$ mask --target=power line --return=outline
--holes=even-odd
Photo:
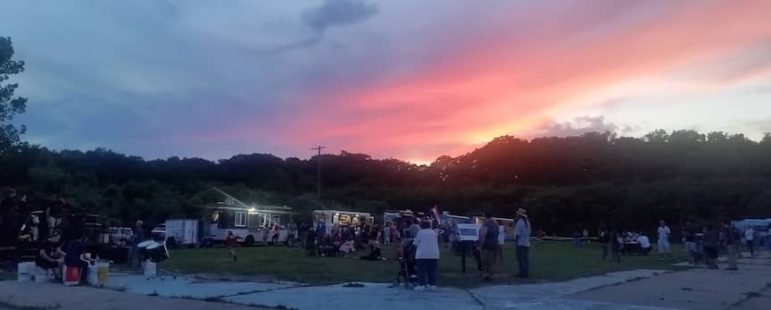
[[[321,197],[321,162],[322,160],[321,151],[327,147],[325,147],[320,145],[318,146],[313,148],[310,150],[315,150],[318,152],[317,155],[317,196],[320,201]]]

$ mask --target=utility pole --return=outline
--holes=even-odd
[[[321,197],[321,163],[322,159],[321,152],[326,147],[322,146],[318,146],[311,149],[318,151],[317,156],[317,196],[320,201]]]

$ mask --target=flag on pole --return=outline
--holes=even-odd
[[[435,204],[432,209],[432,212],[434,217],[438,222],[441,219],[440,214],[438,207],[439,206]]]

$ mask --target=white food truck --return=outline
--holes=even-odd
[[[225,205],[223,202],[217,205],[208,207],[211,211],[209,218],[205,218],[206,222],[203,226],[205,232],[204,243],[206,244],[224,242],[226,235],[231,231],[239,238],[239,242],[247,246],[258,244],[267,244],[272,242],[272,235],[271,233],[275,226],[278,226],[279,236],[277,242],[282,243],[287,242],[289,235],[289,226],[292,221],[292,214],[291,209],[285,206],[270,206],[238,207]]]
[[[374,218],[371,214],[364,212],[360,212],[336,210],[314,210],[313,213],[314,221],[314,225],[318,225],[319,222],[324,222],[326,229],[326,233],[330,233],[332,229],[335,225],[339,226],[362,225],[369,224],[371,227],[374,223]]]

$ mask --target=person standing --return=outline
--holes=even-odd
[[[525,209],[519,208],[516,212],[518,219],[515,225],[516,254],[517,258],[519,271],[516,277],[529,278],[529,253],[531,228],[527,214]]]
[[[225,239],[225,244],[229,253],[232,258],[234,262],[237,262],[237,256],[235,250],[236,245],[237,247],[237,242],[239,238],[238,236],[234,235],[232,231],[228,231],[228,233]]]
[[[717,260],[718,255],[718,251],[719,239],[717,230],[713,228],[713,225],[709,224],[703,228],[703,242],[704,252],[706,259],[707,266],[711,269],[718,269]]]
[[[273,246],[277,246],[278,244],[279,239],[280,235],[280,227],[278,224],[274,224],[271,230],[271,242]]]
[[[391,243],[391,224],[390,222],[386,222],[383,228],[383,244],[385,244],[387,245]]]
[[[496,263],[498,255],[498,243],[499,225],[492,217],[490,213],[486,212],[484,214],[485,220],[480,228],[478,246],[480,249],[480,253],[482,265],[483,280],[490,281],[494,279],[496,268]]]
[[[669,241],[669,236],[671,232],[670,228],[666,224],[664,220],[660,220],[658,230],[658,250],[659,254],[663,257],[667,257],[667,258],[671,257],[671,249]]]
[[[497,256],[498,262],[503,262],[503,253],[505,242],[505,232],[504,225],[500,224],[499,223],[498,230],[498,243]]]
[[[736,236],[732,228],[726,220],[722,224],[722,232],[721,234],[723,238],[722,243],[726,253],[729,265],[728,270],[738,270],[737,266],[736,251],[736,245],[737,243]]]
[[[404,233],[405,238],[414,238],[421,229],[420,220],[416,217],[412,219],[412,224],[406,229],[405,234]]]
[[[766,237],[766,247],[770,252],[771,250],[771,224],[769,224],[768,227],[768,229]]]
[[[617,263],[620,263],[620,252],[621,246],[623,243],[623,237],[619,234],[617,230],[610,231],[609,238],[611,254],[611,259]]]
[[[413,240],[416,250],[415,259],[416,257],[416,266],[418,277],[418,285],[415,290],[435,290],[438,265],[438,261],[440,257],[438,242],[438,235],[431,227],[430,222],[424,221],[420,225],[421,229],[416,235]]]
[[[683,230],[682,233],[684,243],[689,254],[691,263],[695,266],[699,265],[698,264],[698,257],[699,255],[696,240],[696,230],[695,225],[688,221],[687,221]]]
[[[602,259],[600,259],[604,262],[608,256],[609,250],[610,237],[607,229],[604,225],[600,227],[599,236],[599,242],[601,243],[602,253]]]
[[[132,246],[129,252],[128,265],[133,265],[135,258],[137,262],[137,266],[141,266],[141,259],[138,252],[138,244],[139,244],[145,241],[145,234],[142,220],[137,220],[135,224],[135,230],[132,242]]]
[[[750,252],[750,256],[754,256],[754,231],[752,227],[751,226],[744,230],[744,235],[747,246]]]

